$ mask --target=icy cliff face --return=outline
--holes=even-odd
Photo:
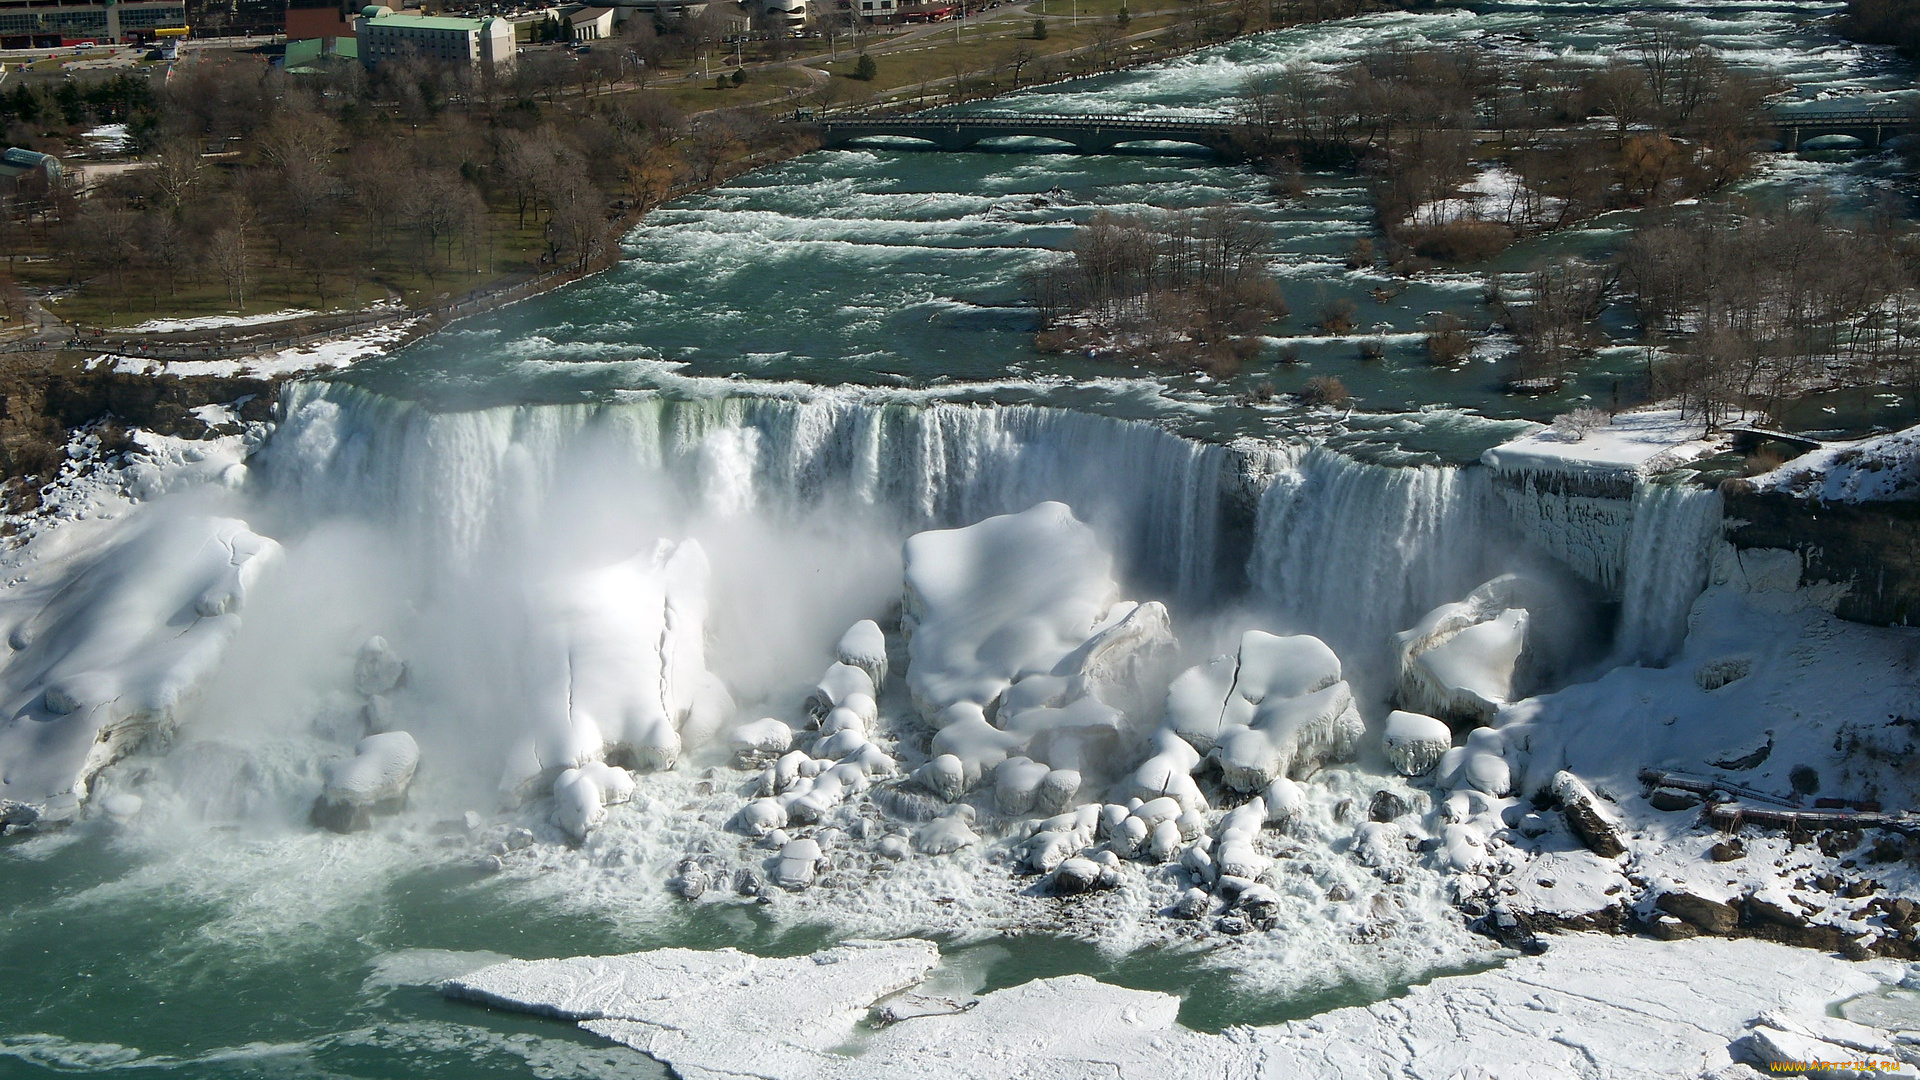
[[[251,591],[280,554],[279,545],[232,518],[182,512],[152,515],[113,542],[37,569],[36,587],[15,587],[16,601],[7,608],[9,655],[0,667],[0,799],[34,803],[85,798],[93,775],[142,743],[169,737],[182,711],[221,662],[238,628]]]

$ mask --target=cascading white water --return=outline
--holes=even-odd
[[[1278,449],[1270,455],[1248,572],[1251,585],[1275,613],[1294,627],[1326,639],[1344,656],[1361,658],[1381,651],[1392,633],[1406,628],[1434,605],[1459,599],[1499,570],[1521,541],[1491,494],[1484,470],[1431,466],[1407,468],[1364,464],[1323,447]]]
[[[1722,500],[1717,492],[1679,483],[1639,482],[1632,498],[1632,528],[1627,543],[1621,609],[1615,641],[1615,656],[1624,662],[1660,663],[1676,653],[1687,635],[1689,611],[1706,583],[1714,543],[1719,539],[1722,520]]]
[[[876,513],[899,533],[962,524],[1054,499],[1071,505],[1115,546],[1129,579],[1183,601],[1205,603],[1217,587],[1221,483],[1233,457],[1224,447],[1189,441],[1148,425],[1055,409],[866,401],[851,394],[823,392],[806,397],[633,398],[588,404],[519,406],[441,414],[340,384],[303,384],[287,390],[284,421],[258,466],[269,495],[309,518],[349,512],[399,527],[416,546],[455,560],[471,557],[487,539],[513,529],[568,469],[623,472],[653,479],[661,496],[708,511],[787,513],[825,505]]]

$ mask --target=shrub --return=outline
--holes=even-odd
[[[1443,313],[1435,318],[1432,330],[1426,335],[1425,344],[1429,362],[1441,366],[1449,366],[1463,360],[1471,351],[1472,343],[1470,336],[1466,333],[1464,321],[1451,313]]]
[[[1379,361],[1384,359],[1386,348],[1384,341],[1376,339],[1368,339],[1360,343],[1358,349],[1360,359],[1364,361]]]
[[[869,54],[863,52],[859,55],[855,69],[854,77],[863,81],[872,81],[877,75],[877,64]]]
[[[1032,38],[1035,40],[1046,40],[1049,33],[1047,25],[1043,18],[1035,18],[1032,29]]]
[[[1323,333],[1330,335],[1340,335],[1349,333],[1354,329],[1357,307],[1351,299],[1337,298],[1323,304],[1320,311],[1319,325]]]
[[[1515,235],[1512,229],[1501,223],[1473,220],[1462,220],[1438,225],[1411,227],[1404,230],[1400,238],[1416,256],[1448,263],[1472,263],[1485,261],[1498,255],[1513,243]]]
[[[1350,270],[1359,270],[1373,265],[1376,255],[1374,242],[1369,238],[1364,237],[1355,241],[1345,258],[1345,265]]]
[[[1305,403],[1312,405],[1338,406],[1350,403],[1351,395],[1340,379],[1333,376],[1316,376],[1309,379],[1300,396]]]

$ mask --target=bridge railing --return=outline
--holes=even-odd
[[[1171,131],[1222,130],[1235,126],[1235,122],[1225,118],[1146,118],[1104,115],[1084,116],[997,114],[970,114],[965,116],[930,117],[924,116],[869,117],[863,116],[835,118],[821,121],[823,127],[871,127],[942,128],[984,126],[1017,126],[1041,128],[1119,127],[1136,130],[1164,130]]]

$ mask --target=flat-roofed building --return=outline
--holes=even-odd
[[[513,26],[504,18],[490,17],[478,19],[395,14],[390,8],[375,5],[363,9],[355,24],[360,62],[372,69],[387,61],[413,57],[470,65],[504,73],[514,65],[515,49]]]
[[[581,43],[604,39],[611,36],[614,23],[614,12],[612,8],[596,7],[586,7],[573,11],[567,17],[572,42]]]
[[[181,0],[109,2],[102,0],[0,0],[0,49],[53,48],[84,43],[111,44],[144,40],[157,28],[187,26],[186,4]]]

